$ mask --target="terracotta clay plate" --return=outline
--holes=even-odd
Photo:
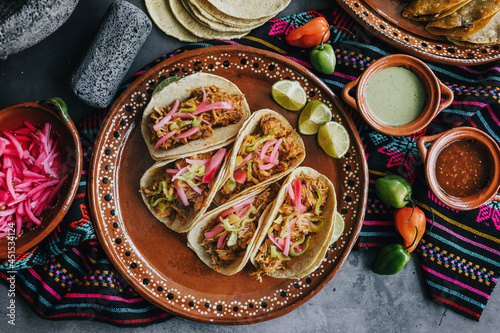
[[[452,43],[442,37],[431,34],[425,30],[425,22],[420,22],[409,20],[400,14],[408,2],[399,0],[336,0],[352,17],[366,28],[392,46],[426,60],[447,64],[458,65],[476,65],[491,62],[500,59],[500,48],[498,45],[474,48],[459,46]]]
[[[174,314],[198,321],[221,324],[245,324],[258,322],[281,316],[297,307],[321,290],[338,270],[353,246],[361,228],[367,199],[368,171],[363,149],[357,131],[338,98],[324,84],[305,68],[282,56],[266,51],[240,46],[216,46],[186,52],[164,61],[142,75],[119,97],[112,107],[102,127],[93,153],[91,183],[91,204],[97,233],[102,245],[117,269],[136,290],[152,303]],[[286,78],[299,81],[312,99],[320,99],[332,108],[335,120],[343,124],[349,131],[352,145],[346,157],[337,160],[326,155],[317,144],[314,136],[303,136],[307,155],[303,164],[315,168],[329,177],[336,187],[339,212],[344,216],[346,224],[344,233],[319,269],[307,277],[300,280],[274,279],[265,276],[261,284],[248,274],[253,271],[250,264],[241,272],[230,277],[218,274],[201,262],[194,252],[187,247],[186,235],[171,231],[153,217],[143,202],[138,191],[140,177],[154,162],[150,157],[140,131],[141,116],[154,88],[161,80],[170,75],[188,75],[200,70],[222,76],[234,82],[246,96],[251,109],[271,108],[283,114],[295,128],[299,113],[282,110],[271,98],[271,86],[275,81]]]

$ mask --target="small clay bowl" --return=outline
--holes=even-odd
[[[78,189],[82,168],[82,151],[79,136],[74,124],[68,115],[64,101],[58,98],[39,102],[25,102],[6,107],[0,110],[0,133],[4,130],[10,131],[22,127],[25,120],[38,127],[42,127],[47,121],[51,124],[52,132],[60,138],[57,149],[65,158],[69,171],[69,175],[59,193],[50,207],[39,217],[43,224],[29,229],[23,228],[20,236],[14,239],[15,245],[14,247],[6,237],[0,238],[0,259],[11,257],[12,253],[19,254],[25,252],[43,240],[59,223],[67,212]]]
[[[459,210],[469,210],[474,209],[490,201],[500,201],[500,197],[497,193],[500,187],[500,149],[496,142],[489,135],[482,131],[471,127],[458,127],[436,135],[420,137],[417,141],[417,147],[424,162],[425,166],[425,174],[428,186],[437,198],[444,204],[452,208]],[[455,142],[461,140],[470,140],[474,141],[483,148],[486,153],[488,160],[488,168],[487,183],[480,189],[472,195],[464,197],[460,197],[452,196],[443,191],[437,180],[436,173],[436,165],[437,159],[442,149]],[[425,148],[427,143],[432,143],[429,149]]]
[[[376,61],[367,68],[359,78],[345,85],[342,91],[342,97],[350,106],[358,110],[369,125],[376,130],[384,134],[394,136],[404,136],[412,134],[421,130],[427,126],[438,113],[449,106],[452,102],[454,97],[453,92],[436,77],[431,69],[422,61],[412,56],[401,54],[396,54],[383,57]],[[366,89],[368,84],[375,74],[384,69],[391,67],[403,67],[413,72],[419,78],[425,89],[425,100],[423,108],[418,117],[405,125],[393,126],[385,123],[377,118],[369,109],[366,99]],[[350,96],[350,91],[356,87],[355,97]],[[445,97],[441,103],[441,95]]]

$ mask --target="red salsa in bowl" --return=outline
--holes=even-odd
[[[487,152],[483,146],[475,140],[461,140],[450,143],[439,152],[436,162],[436,178],[439,185],[444,192],[452,196],[459,197],[466,197],[472,195],[484,187],[487,183],[489,176],[489,165]]]
[[[423,160],[426,180],[430,190],[441,203],[451,208],[459,210],[469,210],[477,208],[490,201],[500,201],[500,194],[496,194],[500,188],[500,148],[494,139],[486,133],[476,128],[463,126],[454,128],[448,131],[428,136],[420,136],[417,141],[417,148]]]

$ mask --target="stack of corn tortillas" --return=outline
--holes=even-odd
[[[185,42],[194,42],[206,39],[228,39],[239,38],[247,34],[253,29],[261,25],[284,9],[292,0],[275,0],[271,1],[253,0],[234,0],[230,1],[212,0],[145,0],[146,6],[151,17],[158,27],[167,34]]]
[[[433,34],[444,36],[450,41],[456,44],[472,47],[476,47],[496,44],[500,43],[500,0],[439,0],[435,1],[427,0],[413,0],[403,11],[402,15],[413,20],[424,21],[430,21],[426,26],[427,31]]]

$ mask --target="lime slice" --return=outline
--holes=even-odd
[[[330,156],[335,158],[339,158],[345,155],[349,148],[350,142],[349,135],[345,127],[336,122],[330,121],[319,127],[318,133],[318,142],[322,149]]]
[[[295,81],[287,80],[281,80],[273,84],[272,89],[272,95],[276,103],[282,107],[288,110],[293,111],[297,111],[303,108],[306,103],[307,99],[306,93],[304,89],[299,82]]]
[[[343,233],[345,226],[344,220],[341,214],[337,212],[335,212],[334,221],[334,230],[332,236],[330,240],[330,245],[331,245],[337,241]]]
[[[312,135],[317,133],[320,126],[327,122],[331,120],[332,114],[330,108],[324,103],[318,100],[312,100],[307,103],[303,110],[301,111],[298,122],[298,128],[300,133],[306,135]]]
[[[158,85],[154,90],[152,94],[152,96],[153,96],[159,92],[168,85],[172,83],[181,79],[181,77],[177,76],[169,76],[158,84]]]

